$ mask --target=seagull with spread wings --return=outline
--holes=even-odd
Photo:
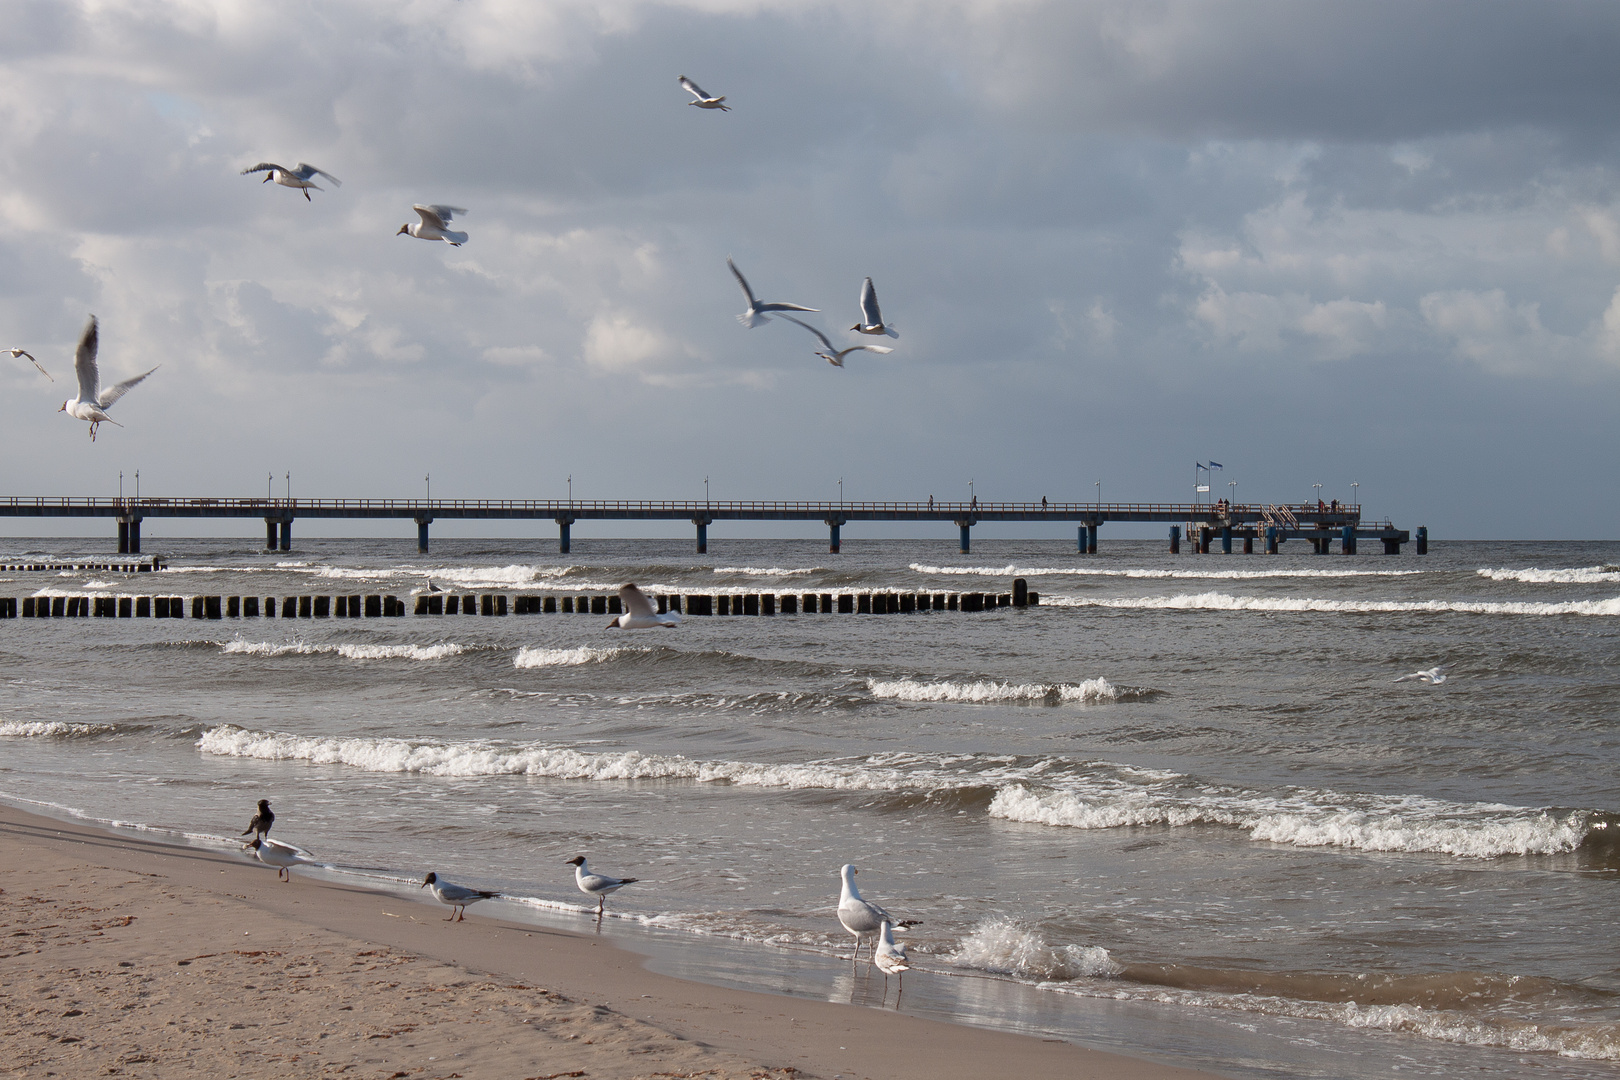
[[[619,595],[624,611],[608,624],[608,628],[636,629],[657,627],[672,628],[680,624],[682,618],[676,613],[658,614],[649,598],[632,582],[621,587]]]
[[[101,391],[97,356],[99,339],[97,318],[91,315],[77,348],[75,366],[79,390],[77,397],[64,402],[58,411],[65,411],[72,417],[90,422],[89,435],[94,442],[99,423],[106,422],[121,426],[106,416],[106,411],[131,389],[150,375],[157,368]]]
[[[726,263],[736,278],[748,301],[748,309],[736,317],[744,327],[753,328],[768,320],[767,312],[799,311],[806,312],[816,312],[820,310],[783,302],[762,303],[756,299],[748,283],[729,256]]]
[[[459,246],[467,241],[468,233],[450,230],[447,226],[456,214],[466,214],[466,209],[439,204],[425,205],[413,204],[413,208],[421,219],[419,223],[402,224],[396,235],[404,234],[427,240],[441,240],[454,246]]]
[[[678,79],[679,84],[697,99],[687,104],[704,109],[718,109],[724,111],[730,111],[730,107],[724,104],[725,96],[711,96],[688,78],[682,74]]]
[[[54,378],[48,373],[33,355],[22,349],[13,347],[8,350],[13,358],[27,357],[41,373],[45,375],[49,380],[54,382]]]
[[[308,190],[325,190],[313,183],[313,177],[318,175],[327,179],[335,186],[341,186],[343,182],[325,171],[307,163],[300,163],[295,171],[274,163],[262,162],[250,168],[242,170],[241,175],[247,175],[259,172],[267,172],[263,182],[269,182],[273,180],[276,184],[301,190],[307,201],[312,201]]]
[[[816,351],[816,355],[825,359],[834,366],[843,367],[845,357],[854,351],[870,351],[880,354],[892,353],[893,349],[885,346],[873,345],[857,345],[838,351],[823,333],[814,327],[790,315],[782,314],[781,317],[802,327],[812,333],[822,344],[825,351]]]
[[[898,333],[892,326],[884,323],[871,277],[866,277],[862,287],[859,303],[861,311],[861,320],[849,329],[868,335],[884,335],[898,339]]]

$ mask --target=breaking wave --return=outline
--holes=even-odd
[[[720,567],[713,570],[714,574],[731,574],[757,576],[788,576],[807,575],[817,572],[822,568],[783,568],[773,567],[769,568],[745,567]]]
[[[1170,596],[1123,598],[1100,598],[1041,596],[1043,606],[1139,609],[1276,612],[1425,613],[1457,613],[1546,616],[1567,615],[1620,616],[1620,597],[1598,600],[1563,602],[1490,602],[1441,600],[1419,601],[1371,600],[1333,600],[1302,597],[1245,597],[1216,592]]]
[[[331,644],[314,645],[303,642],[254,642],[235,640],[222,644],[223,653],[276,657],[288,655],[335,655],[354,660],[383,660],[387,659],[438,660],[468,652],[468,646],[451,643],[440,643],[431,645]]]
[[[117,725],[73,723],[54,721],[0,721],[0,737],[35,738],[39,737],[65,739],[91,737],[114,733],[118,730]]]
[[[1607,564],[1589,567],[1560,569],[1527,568],[1523,569],[1502,569],[1482,568],[1477,570],[1478,576],[1496,581],[1507,581],[1536,584],[1591,584],[1620,582],[1620,567]]]
[[[1008,577],[1069,576],[1144,579],[1233,580],[1257,580],[1281,578],[1330,578],[1397,577],[1423,574],[1423,570],[1284,569],[1266,570],[1202,570],[1137,568],[1103,569],[1084,567],[1020,567],[1014,564],[999,567],[941,566],[911,563],[910,569],[920,574],[940,575]]]
[[[951,964],[1040,981],[1100,978],[1118,975],[1123,969],[1103,947],[1072,944],[1053,946],[1046,943],[1038,932],[1020,925],[1012,919],[997,916],[983,921],[958,944],[957,951],[948,957]]]
[[[868,680],[868,687],[875,698],[915,702],[946,702],[983,704],[1013,702],[1052,704],[1071,703],[1095,703],[1126,700],[1141,700],[1157,695],[1153,690],[1117,687],[1102,678],[1093,678],[1079,683],[1019,684],[991,681],[959,682],[927,682],[910,679],[886,681],[874,679]]]
[[[581,647],[562,649],[552,649],[536,647],[523,647],[517,653],[513,664],[517,669],[562,666],[576,666],[608,661],[632,651],[624,648],[603,648]]]

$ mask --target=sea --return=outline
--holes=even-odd
[[[21,807],[233,851],[259,797],[275,808],[274,837],[308,852],[315,875],[368,882],[421,900],[424,872],[504,894],[472,912],[598,931],[684,977],[1041,1034],[1241,1077],[1620,1077],[1620,543],[1434,542],[1428,555],[1315,555],[1298,543],[1276,556],[1169,554],[1163,542],[1104,540],[1094,557],[1060,541],[980,540],[963,556],[952,538],[846,542],[840,555],[811,540],[716,541],[700,556],[688,540],[577,540],[568,556],[547,539],[435,540],[429,556],[407,539],[300,540],[291,552],[262,552],[254,539],[161,540],[168,570],[143,575],[57,570],[0,574],[0,596],[394,594],[602,595],[631,580],[650,593],[1006,592],[1022,576],[1040,603],[1024,610],[687,618],[677,629],[613,630],[602,616],[559,614],[332,619],[19,619],[0,622],[0,798]],[[854,863],[864,894],[906,920],[913,968],[896,988],[850,956],[853,939],[835,920],[839,866]],[[105,540],[0,540],[0,563],[109,561]],[[610,898],[601,924],[564,861],[582,853],[597,871],[640,879]]]

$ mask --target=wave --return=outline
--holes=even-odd
[[[1040,981],[1109,977],[1120,974],[1124,969],[1112,959],[1106,948],[1071,944],[1054,946],[1047,944],[1038,933],[1008,918],[998,916],[983,921],[959,943],[957,951],[946,959],[955,965]]]
[[[522,647],[514,658],[514,667],[521,669],[558,666],[577,666],[608,661],[635,650],[620,648],[602,648],[582,647],[563,649],[552,649],[536,647]]]
[[[1079,683],[1023,684],[989,681],[961,682],[926,682],[910,679],[887,681],[868,679],[868,687],[875,698],[913,702],[953,702],[983,704],[1009,702],[1056,704],[1065,703],[1094,703],[1125,700],[1141,700],[1158,695],[1156,690],[1117,687],[1102,678],[1093,678]]]
[[[0,737],[37,738],[55,738],[62,739],[92,737],[115,733],[120,730],[118,725],[74,723],[55,721],[29,722],[22,721],[0,721]]]
[[[1429,572],[1422,570],[1281,569],[1267,570],[1202,570],[1133,568],[1119,569],[1101,569],[1086,567],[1020,567],[1014,564],[998,567],[938,566],[911,562],[910,569],[918,573],[934,575],[1013,577],[1062,576],[1113,577],[1139,579],[1252,580],[1275,578],[1342,578],[1411,576]]]
[[[1496,581],[1509,581],[1536,584],[1587,584],[1620,582],[1620,567],[1608,564],[1588,567],[1559,569],[1528,568],[1524,569],[1501,569],[1481,568],[1476,571],[1478,576]]]
[[[1041,596],[1042,606],[1178,610],[1247,611],[1262,612],[1449,613],[1549,616],[1563,615],[1620,616],[1620,597],[1599,600],[1564,602],[1494,602],[1439,600],[1423,601],[1361,600],[1333,600],[1302,597],[1245,597],[1216,592],[1170,596],[1123,598],[1100,598]]]
[[[790,576],[807,575],[822,571],[820,567],[806,568],[774,568],[745,567],[722,567],[714,568],[713,573],[718,574],[731,574],[757,576]]]
[[[222,644],[223,653],[276,657],[288,655],[335,655],[354,660],[408,659],[413,660],[438,660],[468,652],[468,646],[451,643],[439,643],[431,645],[329,644],[314,645],[303,642],[251,642],[238,639]]]

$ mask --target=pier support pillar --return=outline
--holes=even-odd
[[[560,516],[554,519],[559,528],[559,553],[567,555],[571,552],[571,525],[575,519]]]
[[[1229,526],[1221,528],[1221,542],[1223,554],[1231,555],[1232,551],[1232,534]]]
[[[707,527],[713,520],[706,517],[691,519],[696,528],[696,554],[707,554]],[[834,537],[836,543],[836,531]]]
[[[268,517],[265,518],[266,530],[266,551],[275,551],[277,547],[277,519]]]
[[[1170,553],[1174,555],[1179,555],[1181,547],[1181,526],[1171,526],[1169,532]]]
[[[1086,526],[1082,525],[1077,527],[1077,554],[1085,554],[1087,551]]]
[[[1426,526],[1420,526],[1416,531],[1415,541],[1416,543],[1416,554],[1425,556],[1428,552],[1428,532]]]
[[[418,529],[418,550],[420,554],[429,554],[429,526],[433,521],[432,517],[419,516],[414,519]]]
[[[1097,536],[1098,526],[1096,522],[1088,523],[1086,528],[1087,544],[1087,554],[1094,555],[1097,553]]]
[[[1210,546],[1212,531],[1209,527],[1200,527],[1199,532],[1197,548],[1198,553],[1203,554],[1208,554]]]
[[[284,519],[279,524],[280,537],[279,546],[280,550],[284,552],[290,551],[291,546],[292,526],[292,519]]]
[[[959,519],[956,523],[959,527],[960,531],[960,545],[959,550],[961,554],[970,554],[970,529],[973,522],[971,519]]]
[[[141,553],[141,525],[143,518],[135,517],[129,520],[129,549],[128,553],[137,555]]]
[[[1254,538],[1252,535],[1245,535],[1243,539],[1243,554],[1248,555],[1253,554]]]
[[[1353,555],[1357,554],[1355,528],[1350,525],[1345,525],[1342,530],[1341,543],[1341,553],[1347,555]]]
[[[118,521],[118,554],[129,554],[129,523],[122,519]]]
[[[826,519],[825,523],[829,528],[829,552],[835,554],[840,553],[841,547],[840,528],[845,522],[840,519]]]
[[[1265,553],[1272,555],[1278,554],[1279,548],[1278,530],[1276,526],[1266,526],[1265,531]]]

